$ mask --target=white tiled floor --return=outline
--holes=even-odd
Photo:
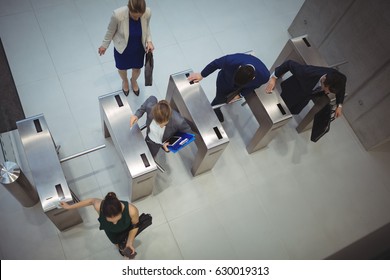
[[[252,121],[248,108],[236,104],[224,109],[226,120],[223,125],[231,142],[211,172],[195,177],[190,174],[185,150],[183,155],[159,154],[159,160],[168,172],[158,175],[153,195],[135,203],[139,211],[153,214],[153,225],[136,239],[137,259],[322,259],[390,221],[390,176],[388,170],[390,157],[387,151],[365,151],[344,118],[334,121],[330,132],[318,143],[309,142],[309,132],[297,134],[293,119],[277,135],[267,148],[250,155],[245,151],[245,141],[252,131],[244,125]],[[115,69],[111,46],[106,55],[99,58],[97,51],[106,29],[112,10],[127,2],[116,0],[0,0],[0,32],[26,116],[44,113],[53,136],[61,148],[62,157],[105,143],[107,148],[62,164],[69,185],[80,198],[102,197],[109,191],[114,191],[123,199],[128,199],[128,181],[111,141],[104,138],[101,129],[98,101],[98,96],[120,89],[121,84]],[[225,54],[253,50],[270,68],[289,37],[287,29],[304,0],[198,0],[146,0],[152,11],[151,25],[155,51],[154,86],[145,88],[140,77],[141,96],[129,95],[128,100],[132,108],[136,108],[151,94],[165,98],[169,75],[190,68],[199,71],[210,61]],[[59,232],[42,211],[40,204],[30,208],[24,208],[1,186],[0,193],[0,259],[121,259],[115,248],[98,228],[97,215],[92,208],[79,210],[85,222],[65,232]],[[216,73],[202,81],[202,87],[211,101],[214,95]]]

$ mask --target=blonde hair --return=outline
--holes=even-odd
[[[135,13],[144,14],[146,9],[146,5],[145,0],[129,0],[127,5],[129,10],[131,13]]]
[[[161,100],[152,108],[152,112],[154,120],[158,123],[161,124],[168,122],[172,114],[172,110],[169,104],[166,100]]]

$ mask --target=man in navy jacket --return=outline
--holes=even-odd
[[[290,85],[282,87],[282,91],[281,95],[292,114],[298,114],[307,104],[314,95],[315,94],[327,94],[331,93],[335,94],[337,107],[334,117],[338,117],[342,115],[342,105],[345,96],[346,80],[346,76],[333,68],[305,65],[300,64],[292,60],[287,60],[279,66],[275,68],[275,72],[271,76],[266,88],[266,93],[271,93],[275,86],[276,80],[281,77],[287,72],[290,71],[293,76],[283,82]]]
[[[266,83],[269,79],[270,74],[267,68],[260,59],[252,55],[239,53],[224,56],[216,59],[210,63],[199,73],[192,73],[188,78],[189,81],[198,82],[220,68],[216,82],[216,96],[211,103],[211,105],[221,104],[234,101],[234,100],[251,93],[257,88]],[[221,110],[219,108],[214,110],[219,120],[223,123],[224,119]],[[234,92],[236,93],[235,97],[231,100],[226,99]]]

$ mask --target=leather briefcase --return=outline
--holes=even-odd
[[[328,102],[319,112],[318,111],[314,117],[311,135],[311,141],[316,142],[327,133],[329,132],[331,123],[335,118],[335,117],[331,115],[336,111],[332,110],[332,105]]]
[[[154,60],[152,52],[148,52],[145,56],[145,67],[144,71],[145,77],[145,86],[152,86],[153,76]]]

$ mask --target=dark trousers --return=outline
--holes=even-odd
[[[217,93],[215,97],[211,103],[212,106],[226,103],[227,99],[227,95],[224,93],[218,92],[218,91],[217,89]]]
[[[281,83],[282,93],[281,91],[281,96],[289,110],[292,114],[299,114],[306,105],[307,105],[311,98],[310,94],[305,93],[303,89],[301,87],[298,80],[293,76],[291,76],[286,80]]]
[[[161,144],[158,144],[154,142],[147,136],[146,136],[145,140],[150,151],[153,157],[154,158],[155,158],[162,146]]]

